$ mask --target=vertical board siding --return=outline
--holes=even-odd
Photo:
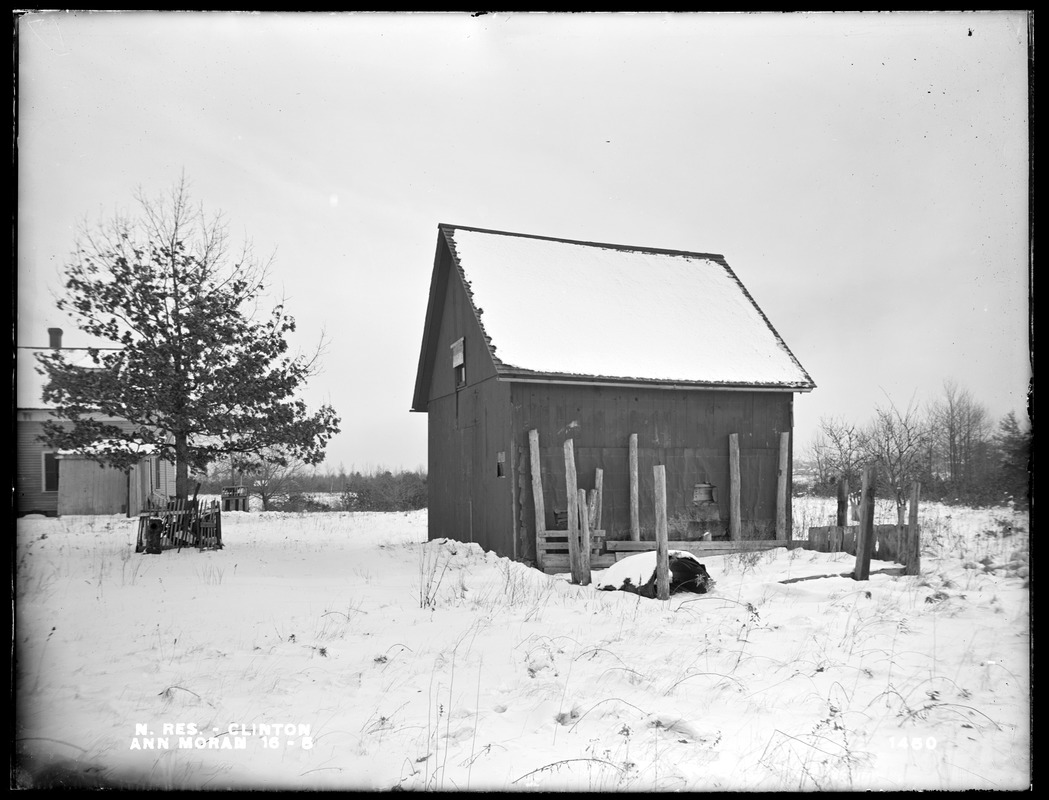
[[[431,400],[454,395],[456,388],[451,359],[451,345],[462,337],[464,341],[464,358],[467,386],[473,386],[495,376],[495,371],[482,330],[475,317],[470,299],[459,272],[451,262],[446,250],[442,255],[442,268],[448,269],[448,278],[445,284],[443,305],[433,358],[431,379],[427,397]]]
[[[694,485],[705,481],[714,484],[723,522],[728,520],[728,433],[739,433],[740,449],[742,529],[744,538],[766,538],[774,533],[779,432],[790,430],[792,394],[781,392],[734,392],[513,383],[511,394],[514,412],[513,433],[515,446],[526,448],[529,429],[539,430],[543,486],[547,510],[546,528],[554,529],[554,512],[567,510],[562,446],[565,438],[573,438],[580,488],[593,489],[595,468],[604,470],[603,526],[611,539],[629,538],[629,498],[628,443],[630,433],[638,433],[640,519],[643,538],[651,539],[655,531],[653,466],[666,465],[668,517],[683,524],[691,510]],[[521,517],[535,535],[530,484],[522,484]]]
[[[458,271],[451,267],[446,285],[428,396],[428,537],[478,542],[483,548],[508,556],[514,554],[515,519],[511,436],[509,430],[510,407],[508,387],[495,380],[495,372],[485,340]],[[456,387],[451,361],[451,344],[460,338],[464,339],[465,387]],[[497,453],[507,453],[505,477],[497,477]],[[446,251],[441,257],[451,262]]]
[[[120,514],[127,512],[128,484],[128,473],[108,467],[102,467],[90,459],[64,455],[59,461],[59,482],[58,515]]]

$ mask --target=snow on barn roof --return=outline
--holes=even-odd
[[[452,251],[501,374],[532,373],[706,385],[772,387],[808,392],[815,385],[722,257],[717,255],[565,240],[441,224],[440,228]]]

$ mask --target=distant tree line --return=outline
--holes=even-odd
[[[878,484],[875,489],[879,497],[894,497],[901,515],[911,483],[920,481],[922,498],[976,506],[1014,502],[1022,507],[1030,503],[1032,429],[1010,412],[996,422],[985,407],[952,379],[943,384],[943,395],[925,407],[910,406],[902,410],[892,403],[876,408],[873,417],[863,426],[838,418],[823,418],[806,455],[815,475],[811,491],[818,494],[834,494],[841,476],[847,479],[851,490],[858,490],[864,466],[877,466]]]
[[[425,508],[427,504],[427,475],[423,469],[392,471],[381,467],[368,472],[353,470],[347,473],[341,465],[337,471],[310,469],[300,461],[289,458],[284,466],[273,462],[232,461],[217,466],[205,476],[198,477],[200,494],[219,494],[224,486],[246,486],[249,496],[259,497],[264,510],[293,511],[405,511]]]

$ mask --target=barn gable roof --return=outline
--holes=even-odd
[[[816,386],[721,255],[578,241],[441,224],[412,410],[425,411],[441,313],[448,258],[466,288],[499,378],[512,380],[548,380],[689,386],[693,387],[808,391]]]

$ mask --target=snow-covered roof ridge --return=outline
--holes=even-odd
[[[615,250],[644,252],[671,255],[689,256],[717,261],[727,266],[724,255],[720,254],[672,249],[571,239],[518,232],[514,232],[444,223],[439,223],[438,227],[448,235],[453,236],[452,232],[457,230],[485,234],[514,237]],[[448,239],[453,247],[454,254],[454,239]]]
[[[476,319],[484,337],[490,355],[497,368],[503,365],[496,353],[496,348],[486,330],[482,318],[483,308],[479,307],[475,301],[470,282],[460,266],[454,238],[450,233],[455,227],[442,224],[438,226],[442,231],[451,254],[453,263],[458,271]]]
[[[467,293],[497,370],[503,375],[525,377],[530,375],[736,387],[766,387],[808,391],[815,385],[723,256],[716,254],[563,239],[441,223],[439,227]]]

